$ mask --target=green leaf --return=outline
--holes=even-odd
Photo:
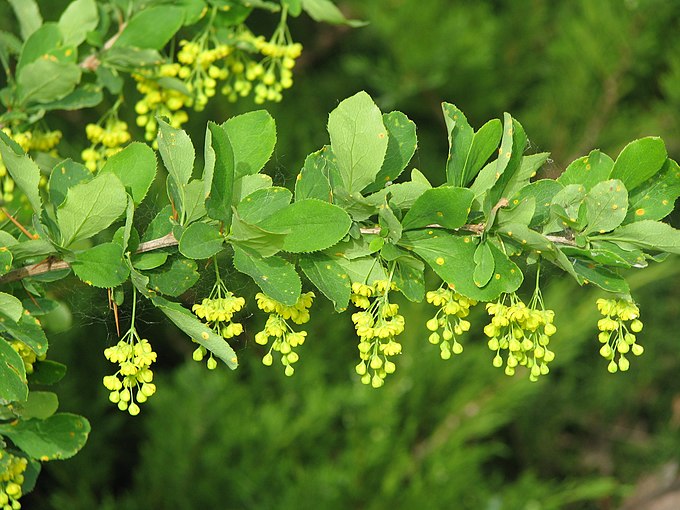
[[[245,176],[258,173],[270,158],[276,143],[276,128],[275,121],[266,110],[258,110],[230,118],[222,126],[227,134],[233,150],[235,179]]]
[[[76,275],[84,282],[95,287],[104,288],[112,288],[121,284],[126,281],[129,275],[129,270],[123,258],[123,249],[121,245],[116,243],[111,242],[98,245],[84,251],[74,253],[75,259],[70,265]]]
[[[174,297],[181,295],[194,285],[198,280],[200,276],[197,271],[197,267],[196,261],[177,256],[173,256],[163,265],[146,273],[149,279],[148,286],[153,290],[162,294]]]
[[[312,19],[318,22],[323,22],[333,24],[345,24],[354,27],[364,26],[367,23],[357,20],[348,20],[331,0],[301,0],[302,8]]]
[[[332,202],[332,192],[329,177],[329,170],[327,167],[331,164],[327,157],[323,154],[323,149],[307,156],[304,163],[303,167],[297,177],[295,185],[295,200],[297,201],[309,198],[314,198],[328,202]]]
[[[529,183],[530,179],[534,177],[540,168],[548,159],[551,154],[547,152],[543,152],[522,157],[519,168],[516,173],[512,176],[507,184],[503,195],[507,197],[512,197],[520,190]]]
[[[234,214],[232,221],[231,231],[227,240],[232,244],[248,249],[256,251],[260,256],[265,257],[273,255],[282,249],[286,233],[277,233],[268,231],[260,227],[243,221],[238,214]]]
[[[36,214],[40,214],[42,207],[42,202],[38,188],[40,179],[40,171],[38,166],[21,150],[19,146],[8,137],[4,132],[0,131],[0,154],[4,165],[12,178],[16,184],[27,197],[31,206]]]
[[[525,250],[527,248],[535,250],[540,253],[546,253],[554,250],[554,246],[551,241],[541,234],[531,229],[525,225],[517,223],[507,223],[497,229],[498,233],[510,239]]]
[[[33,239],[25,241],[10,246],[10,250],[16,260],[44,256],[56,253],[56,251],[52,244],[42,239]]]
[[[524,198],[520,201],[519,199],[514,199],[509,206],[498,210],[496,225],[502,226],[506,224],[517,223],[522,224],[527,226],[531,223],[536,211],[536,198],[529,196]]]
[[[183,207],[184,217],[183,226],[187,226],[193,222],[203,218],[206,214],[204,190],[205,186],[202,180],[194,179],[187,184],[184,188],[184,196]]]
[[[405,230],[420,228],[435,224],[452,229],[459,228],[465,224],[474,197],[473,192],[466,188],[450,187],[446,186],[425,191],[415,202],[403,219],[402,223]]]
[[[68,6],[62,14],[58,23],[63,36],[65,46],[68,45],[78,46],[85,40],[87,33],[95,29],[99,20],[97,6],[94,0],[73,0]]]
[[[234,181],[234,191],[232,205],[236,205],[242,201],[242,199],[257,190],[273,186],[273,183],[271,177],[264,174],[255,174],[251,175],[246,175]]]
[[[22,401],[26,399],[28,394],[28,388],[26,382],[26,375],[24,365],[22,359],[9,343],[0,337],[0,402],[5,401],[5,402]]]
[[[0,246],[0,276],[4,275],[11,270],[13,259],[13,255],[6,246]]]
[[[494,274],[495,262],[489,243],[485,242],[482,242],[478,244],[473,257],[475,265],[473,276],[473,280],[476,286],[481,288],[488,284]]]
[[[47,103],[64,98],[73,91],[81,77],[81,70],[77,64],[69,62],[56,61],[49,59],[40,59],[23,66],[17,75],[17,97],[19,104],[36,103]]]
[[[206,170],[204,174],[205,185],[208,189],[209,195],[205,203],[208,216],[221,221],[227,226],[231,223],[232,211],[231,207],[234,193],[234,181],[235,169],[234,152],[228,135],[225,129],[209,121],[205,139],[210,138],[209,143],[206,147],[206,155],[210,150],[214,158],[214,166],[210,175],[208,175],[208,165],[206,161]]]
[[[365,202],[376,206],[384,202],[387,196],[390,205],[394,208],[403,210],[410,209],[418,198],[426,191],[432,188],[429,182],[425,179],[421,179],[422,174],[416,169],[413,169],[411,173],[411,181],[391,185],[365,198]]]
[[[644,220],[622,226],[608,234],[595,237],[602,240],[629,243],[647,250],[665,252],[669,253],[680,254],[680,230],[675,229],[666,223],[650,220]]]
[[[314,199],[305,199],[294,203],[278,211],[276,215],[269,217],[259,225],[264,229],[269,231],[286,233],[283,244],[283,250],[295,253],[302,253],[323,250],[339,242],[348,232],[351,225],[351,219],[344,210],[329,203]]]
[[[333,153],[337,159],[338,169],[344,186],[349,193],[358,192],[375,181],[384,161],[388,144],[388,136],[382,120],[382,115],[379,109],[367,93],[362,91],[343,101],[329,114],[328,129]]]
[[[502,134],[502,122],[498,119],[493,119],[484,124],[474,135],[472,139],[472,143],[467,154],[465,165],[460,182],[462,186],[466,186],[477,176],[481,169],[488,160],[497,150]]]
[[[516,208],[529,201],[533,201],[534,214],[529,225],[533,227],[541,226],[549,220],[550,208],[553,197],[559,193],[563,188],[561,184],[551,179],[543,179],[529,184],[525,186],[511,199],[509,204],[511,208]],[[501,211],[499,211],[499,222],[501,217]]]
[[[297,302],[301,292],[301,281],[293,265],[285,260],[277,256],[262,258],[252,251],[248,252],[234,245],[234,267],[239,271],[250,276],[265,294],[285,305],[292,306]]]
[[[338,206],[345,210],[350,216],[353,221],[360,222],[367,220],[378,212],[378,206],[384,202],[387,195],[383,194],[378,202],[374,204],[369,202],[360,192],[348,193],[345,189],[340,187],[335,189],[333,195],[333,202]],[[378,194],[374,194],[373,197]]]
[[[612,172],[614,161],[606,154],[598,150],[592,150],[589,155],[580,158],[572,162],[562,174],[556,180],[565,186],[572,184],[580,184],[588,191],[596,184],[602,181],[607,180]]]
[[[34,418],[44,420],[55,414],[59,405],[58,397],[55,393],[42,391],[31,391],[28,395],[28,400],[14,404],[14,412],[24,420]]]
[[[238,214],[243,221],[256,225],[289,205],[292,198],[292,193],[285,188],[279,187],[271,187],[258,190],[250,194],[241,201],[237,207]]]
[[[321,253],[315,253],[302,255],[299,260],[299,265],[301,269],[314,286],[332,302],[336,311],[341,312],[347,309],[348,304],[351,292],[351,286],[349,277],[343,268],[334,257]]]
[[[41,356],[45,355],[48,349],[48,342],[40,323],[35,317],[25,312],[17,323],[12,321],[0,320],[0,331],[4,330],[13,338],[26,344],[37,356]]]
[[[13,246],[19,244],[17,240],[10,234],[4,230],[0,230],[0,246],[8,248]]]
[[[456,236],[437,230],[404,233],[400,244],[420,256],[444,281],[453,286],[456,291],[472,299],[483,301],[490,301],[495,299],[503,293],[510,293],[518,289],[523,280],[523,275],[519,268],[502,252],[494,244],[489,244],[494,260],[494,275],[486,286],[479,288],[474,282],[473,276],[475,269],[474,254],[476,250],[477,240],[470,236]]]
[[[98,175],[90,181],[73,186],[68,191],[66,200],[60,205],[57,211],[57,220],[62,236],[62,246],[67,247],[76,241],[89,238],[107,228],[124,213],[127,205],[127,194],[120,180],[114,175],[110,173],[104,173]]]
[[[183,9],[184,13],[184,26],[192,25],[196,23],[205,16],[207,11],[205,0],[164,0],[160,3],[174,5]]]
[[[179,251],[186,257],[192,259],[207,259],[220,252],[223,247],[224,239],[219,229],[215,226],[209,224],[197,222],[190,225],[184,230],[179,241]]]
[[[628,283],[618,274],[608,269],[589,262],[576,260],[573,265],[574,269],[578,276],[579,283],[583,284],[587,284],[591,283],[601,288],[606,291],[624,294],[630,294],[630,289]]]
[[[120,47],[129,46],[146,49],[162,50],[183,24],[183,10],[179,7],[165,5],[154,7],[148,7],[138,12],[128,21],[118,39],[114,42],[113,47]]]
[[[175,128],[171,126],[161,119],[158,122],[159,128],[157,140],[159,151],[170,176],[174,181],[177,187],[181,189],[189,182],[193,171],[195,155],[195,151],[191,140],[185,131]]]
[[[362,257],[349,260],[343,258],[339,258],[335,261],[342,267],[349,277],[352,283],[357,282],[371,285],[377,280],[387,280],[387,275],[381,264],[376,263],[376,259],[371,256],[367,257]]]
[[[149,67],[159,65],[163,63],[164,59],[157,50],[145,49],[134,47],[114,46],[101,53],[101,58],[102,64],[115,68],[124,68]],[[109,81],[107,87],[112,85],[115,91],[117,85],[117,81]],[[104,74],[98,74],[100,77]]]
[[[639,250],[640,259],[633,259],[632,264],[630,260],[630,255],[624,258],[620,254],[625,252],[612,243],[596,243],[599,244],[606,244],[617,249],[617,252],[610,249],[603,249],[595,248],[585,249],[569,246],[562,246],[561,249],[564,254],[572,258],[587,259],[591,260],[599,265],[603,265],[617,267],[629,268],[636,264],[645,262],[644,255]],[[635,254],[635,252],[627,252],[630,254]]]
[[[211,193],[211,186],[212,188],[216,159],[216,155],[212,139],[213,138],[211,126],[216,126],[212,121],[208,121],[205,133],[204,148],[204,166],[202,178],[204,185],[204,193],[205,197],[209,197]],[[233,190],[233,181],[232,183],[232,192]],[[232,148],[230,144],[228,148]],[[233,173],[232,175],[232,182],[233,180]],[[233,159],[233,153],[232,155],[232,161]]]
[[[59,302],[52,299],[31,296],[30,298],[25,298],[22,302],[23,307],[33,316],[43,316],[59,308]]]
[[[667,159],[661,171],[636,188],[629,196],[629,208],[624,223],[646,220],[661,220],[673,211],[675,202],[680,195],[680,166],[673,160]]]
[[[474,135],[473,129],[468,122],[464,114],[455,105],[444,102],[442,108],[447,129],[449,146],[449,151],[446,164],[446,176],[448,184],[454,186],[463,186],[465,178],[464,174],[467,157],[471,147]]]
[[[33,62],[60,49],[62,45],[62,35],[57,23],[49,22],[44,24],[28,37],[22,47],[15,71],[16,76],[26,64]]]
[[[50,360],[45,360],[41,361],[37,361],[34,365],[34,372],[30,375],[31,383],[42,385],[52,385],[60,381],[65,376],[67,369],[66,365]]]
[[[552,214],[561,219],[560,224],[565,227],[570,225],[575,227],[579,231],[582,227],[581,221],[585,208],[583,206],[586,196],[585,187],[578,184],[572,184],[566,186],[553,197],[550,209]]]
[[[84,445],[87,440],[90,430],[90,424],[84,417],[66,413],[57,413],[44,420],[21,420],[15,423],[0,425],[0,433],[10,438],[15,445],[31,457],[42,460],[66,459],[76,454]]]
[[[366,188],[365,192],[369,192],[378,191],[397,179],[406,167],[413,156],[417,146],[416,125],[404,114],[398,111],[394,111],[388,114],[383,114],[382,119],[388,134],[388,143],[385,158],[381,167],[373,183]]]
[[[101,174],[110,172],[117,176],[126,188],[128,188],[136,204],[141,204],[155,178],[157,164],[155,155],[153,150],[145,144],[137,142],[133,142],[119,152],[108,158],[105,164],[99,173]]]
[[[620,180],[614,179],[601,182],[592,187],[585,199],[586,209],[586,216],[588,224],[584,232],[586,235],[590,233],[604,233],[612,230],[620,225],[625,218],[628,208],[628,194],[626,188]]]
[[[285,5],[288,9],[290,16],[296,17],[300,15],[302,8],[301,0],[282,0],[282,5]]]
[[[35,0],[9,0],[9,2],[12,7],[19,22],[21,37],[25,40],[42,25],[43,21],[37,4]]]
[[[95,107],[103,101],[103,95],[100,86],[92,84],[81,84],[78,88],[61,99],[40,104],[40,108],[47,111],[54,110],[80,110]]]
[[[527,142],[527,138],[523,128],[519,122],[506,113],[504,117],[503,135],[501,140],[501,144],[498,157],[495,168],[495,175],[498,176],[492,188],[490,189],[484,202],[485,206],[485,210],[490,211],[498,202],[502,197],[509,198],[510,187],[516,174],[521,170],[522,166],[523,155]]]
[[[157,252],[140,253],[132,257],[133,267],[138,270],[143,271],[154,269],[164,264],[168,258],[169,254],[165,252]]]
[[[142,237],[141,241],[146,242],[163,237],[172,232],[172,227],[173,225],[171,221],[172,213],[172,208],[170,205],[166,205],[158,212],[147,228]]]
[[[0,313],[16,323],[20,320],[24,310],[21,301],[12,295],[0,291]]]
[[[621,180],[627,189],[631,191],[661,170],[667,156],[665,145],[662,139],[658,137],[646,137],[629,143],[620,153],[615,162],[609,178]]]
[[[55,166],[50,173],[49,186],[48,185],[50,202],[56,207],[60,206],[66,198],[67,193],[70,188],[78,184],[92,179],[93,175],[85,166],[70,159],[66,159]]]
[[[228,343],[211,329],[201,322],[188,310],[177,303],[171,302],[160,297],[155,297],[151,300],[157,308],[162,312],[179,328],[195,341],[211,352],[220,359],[226,363],[229,368],[234,369],[238,367],[238,360],[236,354]]]
[[[425,293],[424,268],[424,263],[420,260],[414,257],[408,256],[402,256],[397,258],[393,278],[393,280],[402,294],[410,301],[419,303],[423,301]]]
[[[391,243],[396,244],[402,235],[403,229],[402,225],[391,208],[386,202],[378,207],[379,224],[382,228],[387,229],[387,235],[386,239]]]

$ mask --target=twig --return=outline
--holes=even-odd
[[[23,279],[28,277],[32,277],[58,270],[68,269],[70,265],[68,262],[61,260],[54,261],[50,258],[40,262],[14,270],[1,277],[0,278],[0,285]],[[142,253],[168,247],[175,246],[179,243],[171,232],[166,236],[139,244],[135,254]]]

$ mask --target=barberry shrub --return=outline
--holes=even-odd
[[[536,178],[549,154],[527,154],[527,137],[520,123],[507,113],[474,130],[460,110],[448,102],[442,105],[449,143],[444,185],[435,187],[415,168],[403,176],[417,147],[416,126],[401,112],[382,113],[367,93],[361,92],[341,102],[328,118],[329,144],[308,156],[292,190],[278,186],[262,171],[277,144],[275,120],[263,109],[207,125],[202,168],[196,169],[194,142],[181,127],[183,106],[203,107],[224,74],[217,63],[241,50],[242,28],[229,35],[235,47],[227,51],[211,38],[213,24],[221,11],[212,2],[207,30],[179,47],[178,62],[159,64],[156,86],[142,70],[134,76],[144,96],[135,106],[150,145],[130,140],[114,109],[86,131],[92,146],[82,155],[85,165],[68,159],[42,168],[16,139],[22,128],[0,135],[0,151],[16,203],[0,231],[0,297],[0,434],[2,439],[2,488],[12,509],[30,488],[41,462],[74,455],[85,442],[90,426],[83,417],[57,412],[56,394],[32,389],[60,380],[66,367],[45,358],[48,345],[39,317],[55,305],[47,296],[52,283],[74,274],[81,282],[100,289],[114,312],[123,305],[132,308],[130,325],[119,341],[102,349],[116,371],[102,378],[112,404],[134,416],[156,391],[150,366],[157,358],[150,341],[140,337],[135,327],[137,301],[147,300],[197,344],[192,357],[215,370],[221,361],[234,370],[239,364],[231,342],[245,331],[241,312],[247,305],[220,270],[228,261],[259,288],[255,306],[268,316],[263,330],[252,336],[264,347],[263,365],[273,365],[275,355],[289,377],[295,373],[307,335],[296,327],[308,322],[314,297],[326,297],[340,314],[352,307],[352,319],[358,338],[357,374],[362,382],[379,389],[396,369],[402,348],[398,338],[407,326],[396,300],[429,301],[437,311],[420,329],[446,360],[462,353],[470,308],[484,302],[491,322],[482,328],[489,338],[490,362],[510,375],[523,374],[533,381],[549,373],[549,364],[559,353],[548,346],[556,331],[553,311],[542,301],[541,282],[549,267],[613,295],[598,302],[601,351],[610,372],[629,369],[628,353],[643,354],[635,334],[642,332],[642,322],[622,270],[641,267],[680,250],[680,233],[661,220],[671,212],[680,193],[680,167],[668,157],[663,140],[651,136],[629,143],[615,159],[597,150],[573,162],[557,180]],[[243,66],[246,82],[268,88],[255,98],[277,99],[295,53],[281,24],[274,39],[259,49],[265,56],[262,72]],[[135,215],[156,178],[165,179],[168,201],[142,233]],[[199,267],[216,274],[212,291],[189,309],[176,299],[197,284]],[[101,46],[104,53],[142,33],[125,36],[130,27],[142,26],[149,9],[134,13],[110,47]],[[189,101],[159,89],[183,79]],[[307,3],[288,0],[281,5],[282,21]],[[425,270],[434,272],[443,283],[436,290],[425,289]],[[528,301],[521,297],[525,274],[534,288]],[[228,94],[249,89],[235,78]],[[158,176],[156,147],[166,171]],[[59,135],[44,134],[47,148]],[[163,47],[179,27],[156,45]]]
[[[244,328],[229,315],[243,306],[243,298],[233,298],[217,275],[216,291],[195,312],[208,323],[187,319],[186,309],[163,299],[160,294],[175,296],[195,282],[195,261],[159,250],[137,256],[140,240],[133,226],[134,211],[148,192],[156,173],[156,158],[149,146],[133,141],[133,131],[124,120],[131,112],[154,149],[159,126],[178,128],[188,120],[187,110],[202,111],[213,96],[222,96],[232,102],[251,96],[258,105],[268,101],[278,102],[293,83],[293,71],[303,47],[292,39],[287,20],[305,13],[316,21],[352,25],[329,0],[242,1],[202,0],[171,2],[164,0],[73,0],[54,22],[44,22],[37,0],[9,1],[16,21],[17,34],[0,29],[0,61],[5,78],[0,94],[0,223],[0,273],[3,277],[0,310],[0,509],[20,509],[20,497],[32,489],[42,462],[73,456],[84,444],[91,428],[86,418],[58,411],[56,393],[32,390],[59,382],[67,367],[46,359],[48,343],[39,318],[55,309],[57,303],[45,297],[51,284],[76,268],[84,280],[95,286],[111,287],[109,303],[116,311],[128,289],[121,285],[130,278],[139,277],[139,289],[152,286],[158,294],[155,303],[174,321],[189,329],[200,344],[193,357],[201,360],[209,351],[208,368],[216,368],[215,352],[235,368],[236,358],[223,340],[241,334]],[[112,404],[134,416],[140,412],[140,405],[156,392],[151,365],[157,358],[149,340],[140,337],[135,327],[136,286],[133,290],[131,324],[118,342],[104,350],[105,357],[117,366],[115,372],[102,378]],[[89,144],[80,154],[82,163],[60,156],[61,130],[49,128],[61,111],[101,111],[100,105],[110,105],[96,122],[86,123],[83,134]],[[184,175],[192,173],[193,149],[177,174],[183,226],[204,217],[211,181],[205,178],[206,188],[196,180],[185,189]],[[274,31],[265,35],[251,31],[250,16],[257,9],[276,18]],[[92,238],[112,225],[124,213],[125,224],[111,241],[93,245]],[[11,270],[44,259],[49,275],[25,277]],[[178,219],[175,208],[171,214],[161,214],[154,228],[164,229],[167,222]],[[144,273],[155,269],[158,276],[149,281]],[[173,282],[179,269],[183,270],[181,283]],[[189,211],[189,199],[198,209]]]

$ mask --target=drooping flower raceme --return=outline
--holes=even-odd
[[[105,357],[111,362],[118,365],[118,369],[114,374],[103,377],[103,384],[110,391],[109,400],[118,406],[121,411],[128,411],[131,416],[139,415],[140,409],[139,404],[143,403],[156,392],[156,387],[153,383],[153,373],[149,366],[156,361],[157,355],[147,339],[141,339],[135,328],[136,292],[133,287],[133,303],[131,327],[116,344],[104,350]]]
[[[266,345],[272,340],[270,348],[261,361],[267,366],[273,365],[273,351],[279,352],[281,356],[281,362],[284,367],[285,375],[292,376],[294,372],[294,365],[299,359],[299,355],[294,349],[303,344],[307,335],[307,331],[295,331],[290,325],[289,321],[299,325],[308,322],[310,318],[309,310],[315,296],[313,292],[307,292],[300,295],[296,303],[292,306],[286,305],[275,300],[263,293],[257,293],[256,298],[258,308],[269,314],[264,329],[255,335],[255,342],[261,345]]]
[[[377,280],[371,286],[357,282],[353,282],[351,300],[354,305],[363,310],[353,314],[352,318],[359,341],[358,347],[361,361],[356,367],[357,374],[361,376],[362,384],[370,384],[375,388],[381,387],[384,383],[384,379],[395,371],[396,367],[395,363],[390,359],[402,352],[402,346],[395,338],[404,331],[404,319],[402,315],[398,314],[399,306],[389,301],[389,292],[396,289],[395,283],[387,280]]]
[[[598,339],[603,344],[600,350],[600,355],[609,360],[608,371],[615,374],[618,370],[628,371],[630,363],[625,354],[631,353],[636,356],[640,356],[644,352],[644,348],[638,343],[635,334],[642,330],[643,324],[639,318],[639,309],[633,302],[625,300],[605,299],[598,299],[596,303],[599,311],[604,317],[598,321],[599,334]],[[618,353],[618,360],[615,359]]]
[[[428,338],[431,343],[440,346],[440,354],[443,360],[450,359],[452,354],[460,354],[463,350],[462,344],[458,341],[461,336],[470,329],[470,322],[464,319],[469,315],[470,308],[478,303],[447,288],[441,287],[437,290],[427,292],[426,297],[427,301],[439,308],[434,317],[427,321],[426,326],[431,332]]]
[[[530,371],[530,381],[536,381],[540,375],[546,375],[549,371],[548,364],[554,359],[555,355],[549,348],[550,337],[556,333],[556,328],[553,323],[554,317],[554,312],[544,308],[540,292],[538,288],[527,306],[515,293],[503,296],[496,303],[487,303],[486,307],[488,313],[492,318],[490,323],[485,326],[484,331],[489,338],[488,347],[497,353],[493,359],[493,365],[500,368],[505,364],[505,373],[510,376],[514,375],[517,366],[526,366]],[[502,353],[508,353],[504,361]]]

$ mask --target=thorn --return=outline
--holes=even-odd
[[[2,211],[13,224],[18,228],[30,239],[37,239],[40,237],[36,234],[31,234],[28,230],[23,227],[20,222],[13,217],[6,208],[0,206],[0,211]]]

